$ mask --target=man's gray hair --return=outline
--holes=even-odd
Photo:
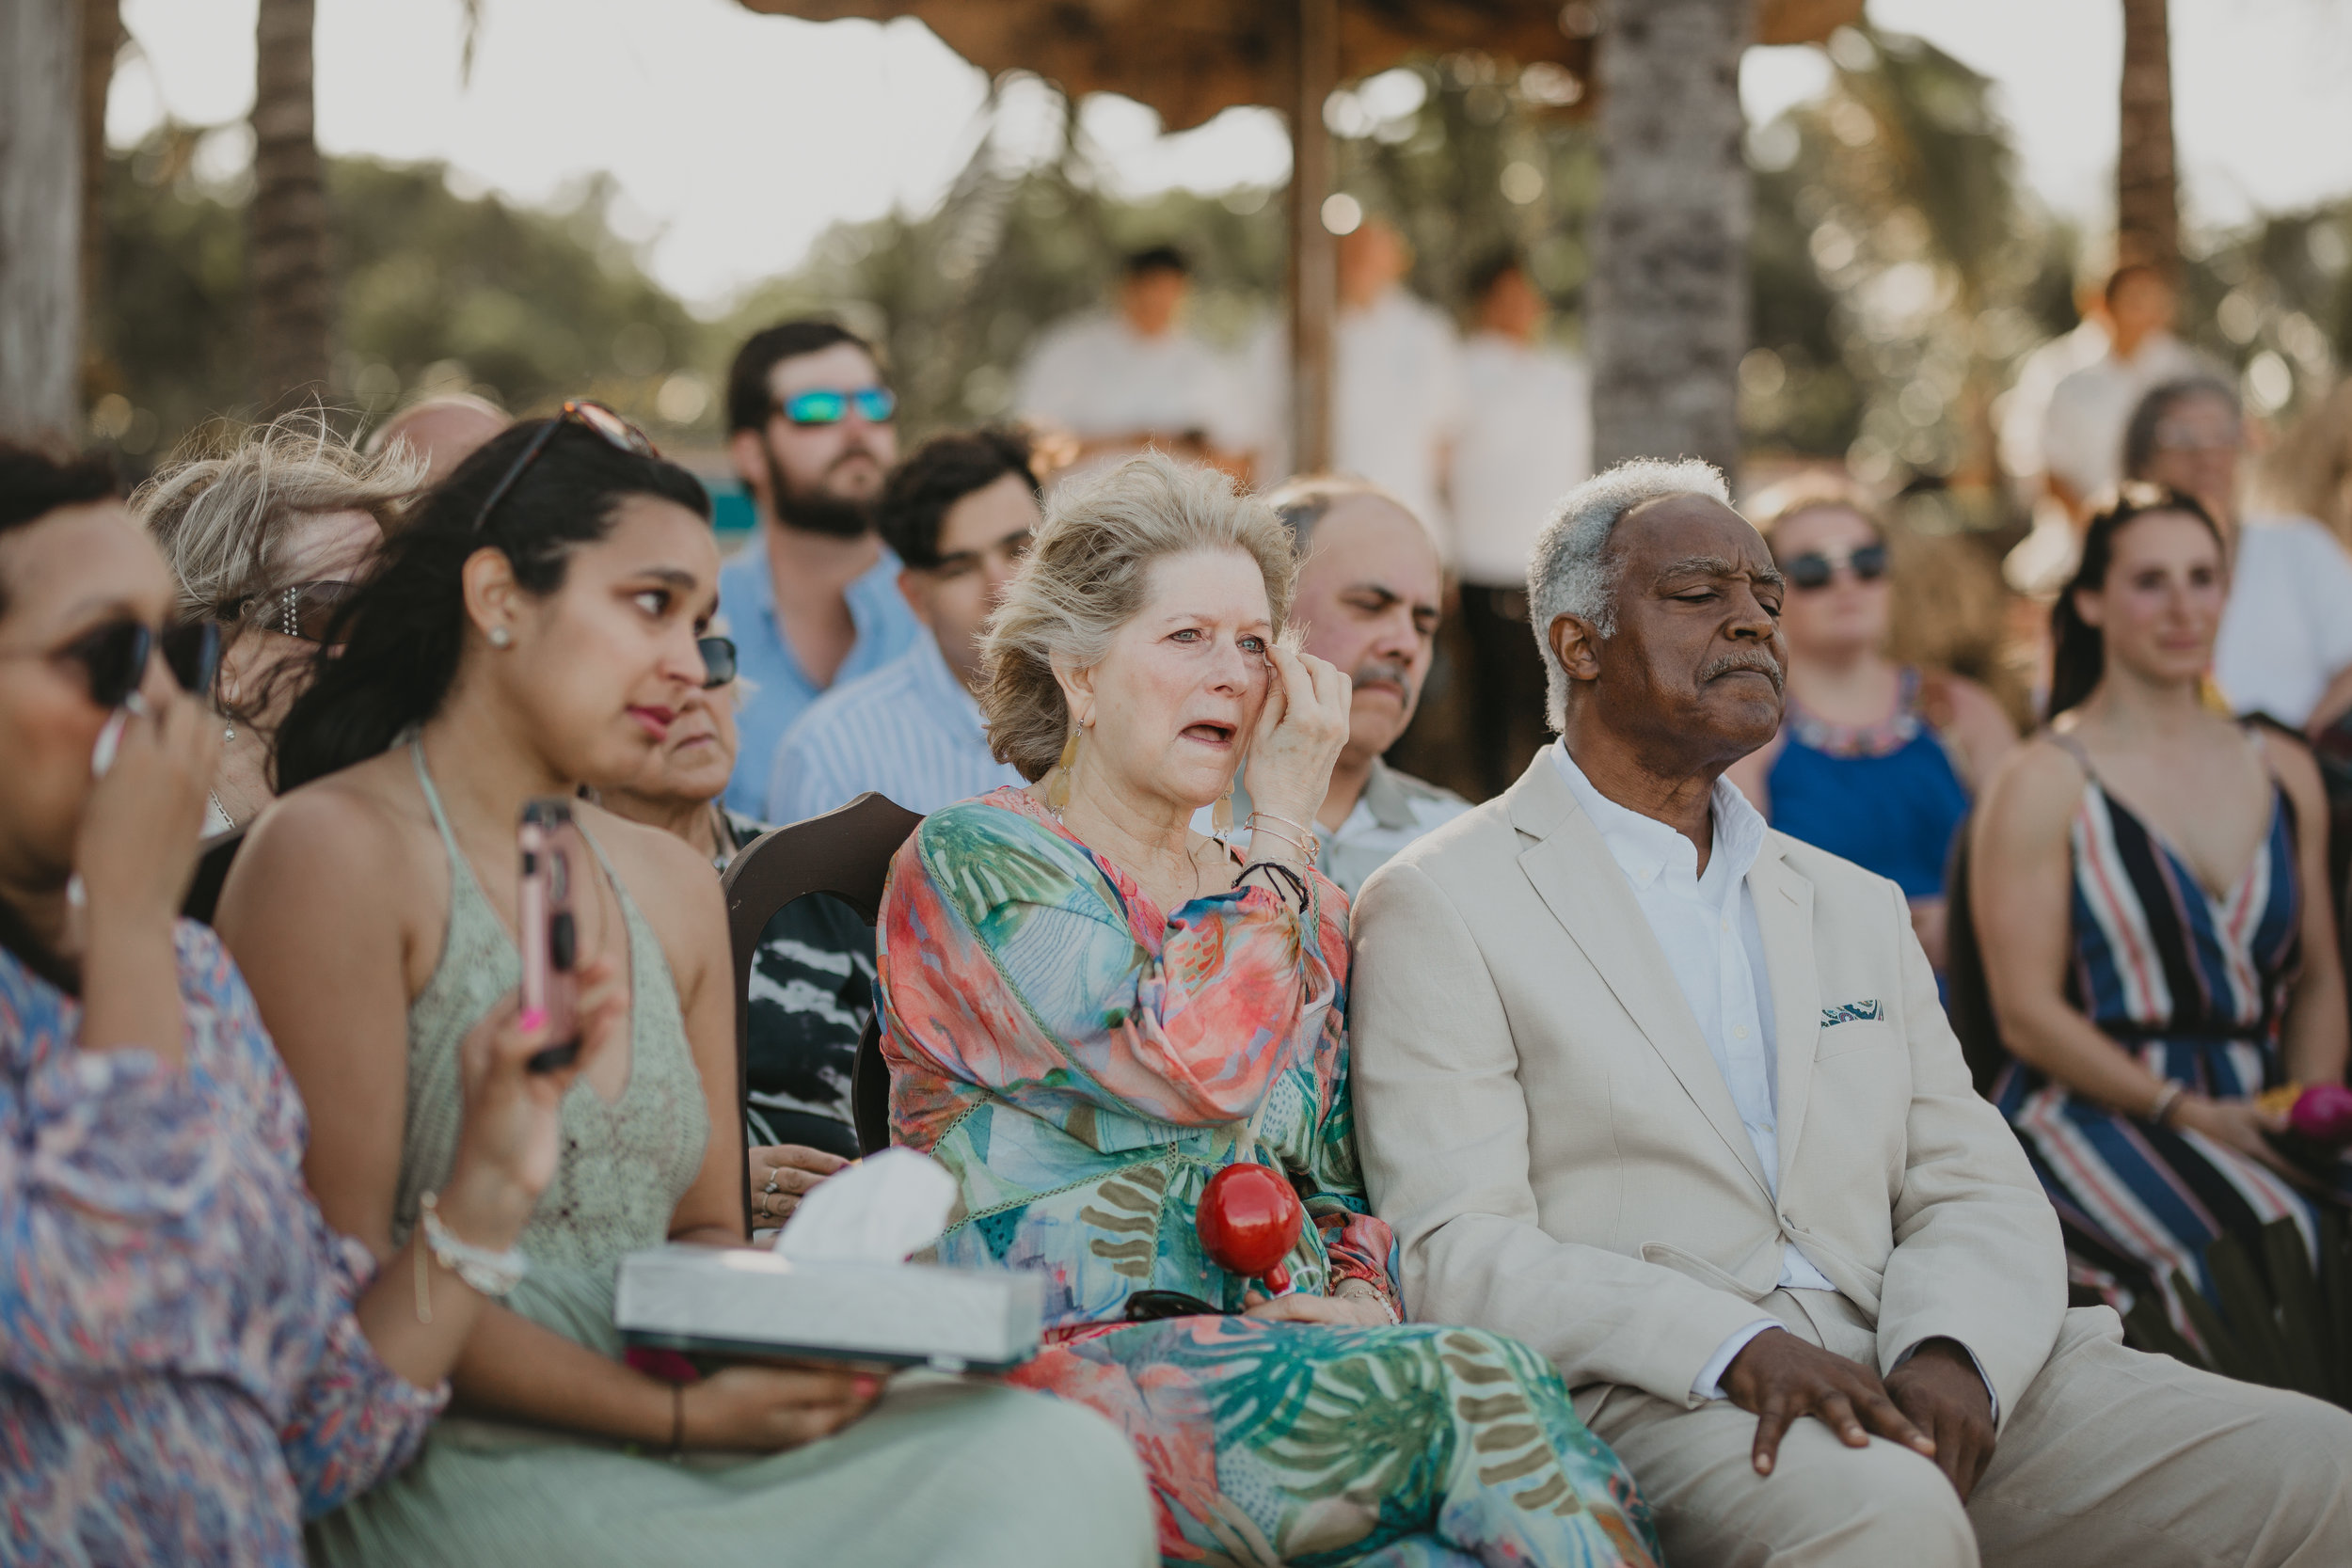
[[[1609,547],[1613,530],[1626,514],[1645,502],[1680,495],[1698,495],[1730,505],[1730,493],[1724,473],[1704,460],[1636,458],[1621,463],[1580,484],[1562,497],[1531,550],[1528,572],[1529,618],[1548,673],[1548,716],[1554,730],[1564,729],[1569,680],[1550,643],[1548,630],[1558,617],[1567,614],[1586,623],[1602,638],[1614,636],[1622,563]]]

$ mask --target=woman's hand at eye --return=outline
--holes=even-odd
[[[1349,676],[1324,660],[1274,644],[1266,652],[1274,678],[1250,743],[1247,781],[1252,800],[1260,811],[1303,827],[1311,826],[1327,790],[1331,769],[1348,739],[1353,686]]]

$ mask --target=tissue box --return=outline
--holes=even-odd
[[[628,1344],[739,1357],[775,1357],[1004,1370],[1028,1360],[1040,1346],[1044,1280],[1035,1274],[885,1263],[789,1259],[771,1251],[718,1249],[686,1244],[671,1244],[629,1254],[620,1262],[614,1322]]]

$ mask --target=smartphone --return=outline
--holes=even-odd
[[[578,1004],[579,925],[575,902],[580,869],[586,864],[585,847],[567,800],[550,797],[527,800],[520,814],[517,835],[520,867],[517,910],[518,942],[522,965],[521,1006],[526,1012],[536,1008],[546,1014],[548,1044],[529,1057],[527,1069],[545,1073],[572,1064],[580,1048]]]

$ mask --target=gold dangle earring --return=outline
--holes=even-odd
[[[1212,834],[1220,841],[1229,839],[1232,830],[1234,779],[1230,777],[1226,787],[1215,803],[1212,812]],[[1246,761],[1246,756],[1236,768],[1234,778],[1238,777]]]
[[[1073,769],[1079,752],[1083,728],[1074,718],[1057,765],[1046,781],[1045,804],[1057,817],[1069,803]]]

